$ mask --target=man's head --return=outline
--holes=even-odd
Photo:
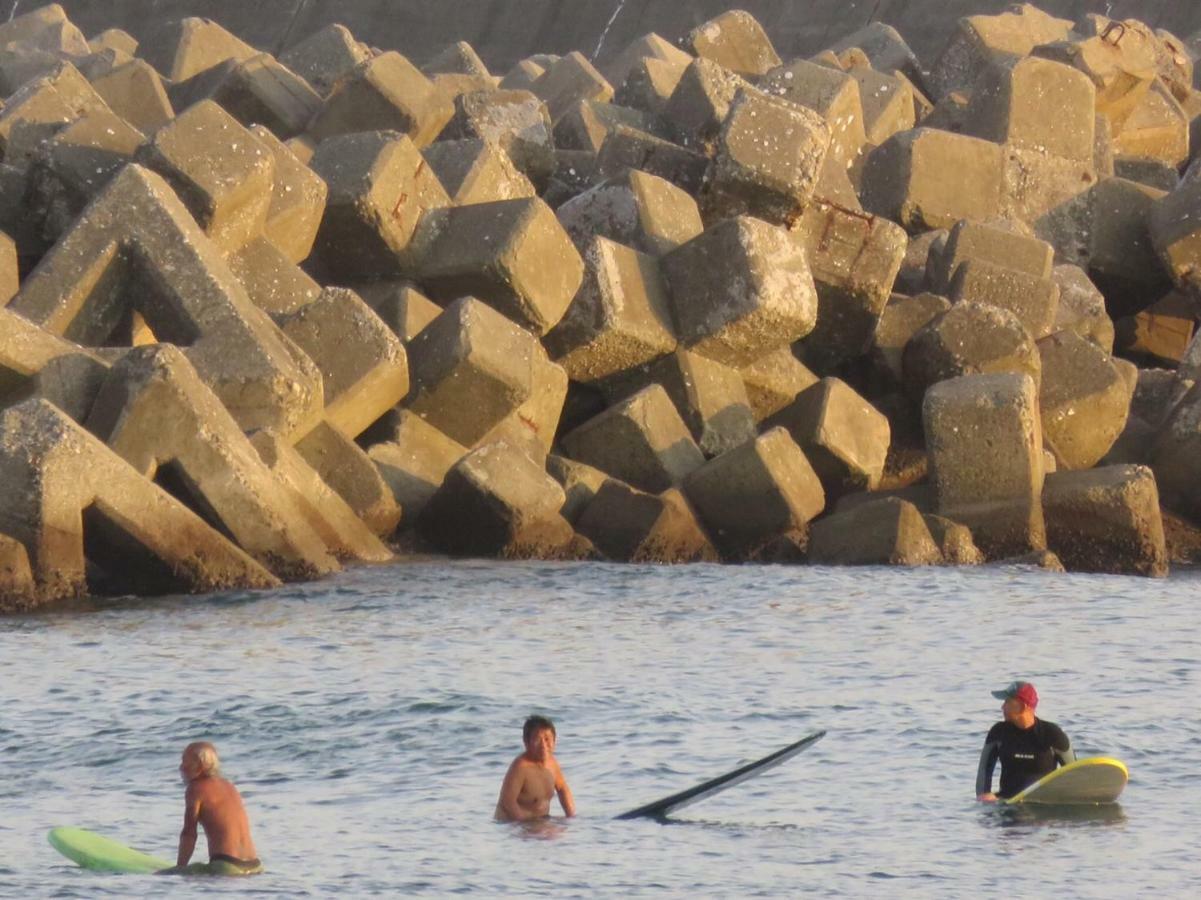
[[[1003,700],[1002,710],[1006,721],[1025,727],[1033,723],[1034,711],[1038,703],[1038,695],[1034,685],[1028,682],[1019,680],[1012,682],[1003,689],[991,692],[993,696]]]
[[[189,744],[184,750],[181,758],[180,771],[182,777],[185,782],[190,782],[198,778],[216,775],[219,771],[220,761],[214,745],[206,741],[200,741]]]
[[[554,724],[550,719],[539,715],[530,715],[523,725],[523,740],[527,753],[534,759],[541,760],[552,754],[557,737]]]

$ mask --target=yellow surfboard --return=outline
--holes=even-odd
[[[1090,805],[1114,803],[1126,785],[1129,776],[1127,766],[1117,759],[1102,757],[1081,759],[1057,769],[1004,802],[1011,804]]]

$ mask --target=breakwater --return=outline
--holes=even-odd
[[[958,20],[937,56],[923,62],[895,29],[876,21],[806,57],[785,56],[746,10],[725,11],[674,41],[647,32],[594,66],[587,53],[537,54],[495,73],[468,42],[451,43],[415,62],[338,24],[292,34],[270,53],[208,19],[159,17],[143,39],[116,28],[86,34],[58,4],[17,15],[0,28],[0,149],[0,400],[0,606],[21,609],[89,592],[205,591],[317,578],[350,561],[388,561],[397,548],[480,556],[670,562],[702,560],[922,565],[1016,559],[1075,570],[1160,575],[1196,541],[1200,415],[1196,224],[1201,178],[1192,168],[1192,124],[1201,107],[1187,41],[1134,20],[1061,19],[1031,5]]]

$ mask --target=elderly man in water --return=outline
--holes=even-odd
[[[509,767],[502,784],[494,815],[497,821],[527,821],[549,816],[551,797],[557,795],[564,814],[569,817],[576,813],[574,799],[558,763],[553,755],[556,743],[555,725],[544,716],[532,715],[525,722],[523,728],[524,753],[515,758]]]
[[[218,752],[211,743],[202,741],[189,744],[183,752],[179,772],[186,785],[184,823],[180,836],[176,866],[158,874],[213,875],[247,875],[262,872],[262,867],[251,838],[249,822],[240,794],[234,785],[220,776]],[[189,863],[195,848],[198,824],[204,830],[209,852],[209,863]]]

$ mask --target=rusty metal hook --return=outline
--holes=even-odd
[[[1101,40],[1111,44],[1113,46],[1118,46],[1125,35],[1127,31],[1127,26],[1122,22],[1111,21],[1102,32],[1100,36]],[[1109,41],[1109,36],[1114,30],[1118,32],[1117,37]]]

